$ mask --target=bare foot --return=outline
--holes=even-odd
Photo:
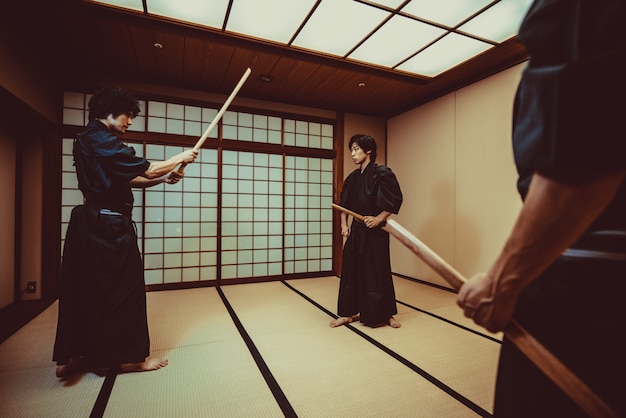
[[[60,378],[69,376],[86,370],[87,365],[86,361],[82,358],[73,358],[66,364],[57,365],[56,370],[56,376]]]
[[[393,328],[400,328],[401,326],[401,324],[392,316],[389,320],[388,324]]]
[[[329,326],[333,328],[352,322],[352,318],[350,317],[338,317],[330,322]]]
[[[56,377],[65,377],[73,373],[71,371],[71,367],[68,363],[64,365],[58,365],[56,368]]]
[[[333,328],[353,322],[354,320],[358,320],[359,316],[359,314],[348,317],[339,317],[335,319],[330,322],[329,326]]]
[[[126,363],[121,365],[119,372],[124,373],[141,372],[158,370],[168,365],[168,360],[152,357],[147,357],[144,362],[136,363]]]

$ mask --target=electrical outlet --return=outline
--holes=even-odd
[[[27,282],[27,293],[36,293],[36,282],[34,281],[31,281]]]

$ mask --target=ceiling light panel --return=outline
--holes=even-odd
[[[404,71],[433,77],[452,68],[461,63],[483,52],[492,47],[490,44],[461,35],[454,33],[449,33],[440,40],[427,48],[409,60],[397,67],[397,69]]]
[[[405,2],[405,0],[372,0],[374,1],[369,1],[370,3],[379,5],[393,9],[397,9],[401,4]]]
[[[309,20],[294,41],[292,45],[337,56],[344,56],[351,50],[370,32],[385,19],[389,16],[389,12],[351,0],[323,0],[319,5]]]
[[[493,44],[503,42],[515,36],[532,0],[338,0],[145,0],[148,14],[191,23],[219,30],[223,29],[229,4],[232,3],[225,31],[258,39],[287,44],[295,37],[291,46],[361,62],[399,70],[417,75],[434,77],[491,48]],[[84,0],[143,12],[143,0]],[[436,40],[434,44],[413,56],[417,51]],[[460,33],[445,33],[445,28],[454,29]],[[478,12],[482,13],[461,24]],[[306,16],[315,8],[308,21]],[[470,36],[486,40],[481,41]]]
[[[146,0],[148,13],[206,26],[221,29],[224,21],[229,1],[225,0]]]
[[[348,58],[362,61],[387,67],[393,67],[425,46],[444,34],[445,30],[426,24],[404,16],[395,15],[353,52],[348,57]]]
[[[502,0],[484,12],[458,28],[459,30],[471,34],[496,42],[502,42],[518,34],[519,27],[529,8],[533,0]]]
[[[492,0],[450,0],[422,1],[414,0],[403,7],[401,11],[419,18],[442,24],[449,27],[454,27],[480,10],[492,2]]]
[[[258,38],[284,43],[288,43],[313,7],[317,0],[266,0],[262,1],[256,0],[235,0],[228,18],[226,30]]]

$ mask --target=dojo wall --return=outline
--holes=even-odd
[[[515,92],[524,64],[520,64],[387,121],[387,162],[399,179],[405,199],[399,215],[394,218],[466,277],[487,269],[500,250],[522,205],[516,190],[517,177],[511,146],[512,105]],[[445,281],[395,239],[391,241],[392,270],[397,273],[450,287]]]
[[[33,65],[33,58],[28,56],[20,42],[15,42],[16,35],[3,25],[0,29],[0,58],[5,65],[0,65],[0,102],[2,109],[0,116],[0,172],[2,180],[0,204],[0,271],[0,309],[13,303],[16,272],[18,276],[20,296],[18,300],[32,300],[41,298],[42,280],[42,241],[43,141],[49,138],[54,126],[60,119],[60,93],[55,77],[47,66]],[[33,294],[24,293],[27,281],[36,281],[37,291]],[[16,241],[21,244],[20,248],[15,247]],[[21,223],[17,226],[16,219]]]
[[[0,274],[0,309],[12,303],[14,298],[14,277],[15,271],[14,267],[15,221],[15,159],[16,155],[15,140],[5,133],[0,131],[0,175],[3,180],[2,191],[3,198],[0,201],[0,231],[3,231],[0,235]]]

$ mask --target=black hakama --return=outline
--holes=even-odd
[[[370,327],[388,323],[389,319],[397,313],[395,294],[391,272],[389,248],[389,235],[379,228],[369,229],[364,224],[354,221],[351,227],[351,232],[346,241],[343,252],[342,271],[338,299],[338,315],[348,317],[360,313],[360,321]],[[357,169],[346,178],[341,196],[341,206],[365,216],[375,216],[384,211],[398,213],[402,200],[402,194],[395,175],[388,167],[370,163],[362,173]]]
[[[146,315],[145,287],[142,264],[133,223],[127,216],[100,213],[99,209],[80,205],[73,209],[64,248],[60,288],[59,318],[53,359],[64,365],[71,358],[83,357],[96,365],[107,366],[125,363],[143,362],[149,354],[150,345]]]
[[[74,156],[79,186],[85,197],[85,204],[77,206],[72,211],[65,242],[59,287],[59,314],[53,358],[59,364],[67,364],[69,360],[81,357],[93,365],[107,367],[121,364],[143,362],[149,354],[150,346],[147,322],[144,272],[134,224],[131,218],[133,197],[129,182],[146,171],[150,164],[146,159],[136,156],[133,148],[126,145],[97,120],[91,120],[85,131],[74,141]]]

